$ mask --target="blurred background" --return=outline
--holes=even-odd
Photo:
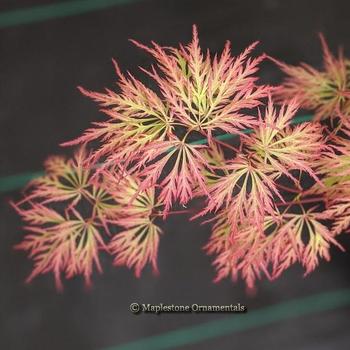
[[[271,322],[271,312],[264,317],[264,310],[273,305],[310,297],[350,287],[349,270],[350,255],[334,248],[331,263],[323,262],[311,276],[303,279],[301,267],[292,267],[276,282],[258,281],[256,296],[246,296],[244,283],[227,281],[217,284],[212,283],[215,274],[210,260],[201,249],[209,236],[210,228],[188,221],[188,217],[171,217],[163,227],[165,233],[160,242],[159,259],[160,276],[155,278],[147,268],[139,280],[126,268],[113,268],[109,257],[103,257],[104,274],[94,276],[94,287],[87,291],[79,278],[66,282],[64,293],[56,293],[52,275],[38,277],[30,286],[23,283],[33,266],[23,252],[13,251],[13,245],[20,242],[24,235],[19,217],[8,205],[9,199],[19,199],[20,193],[17,187],[31,174],[42,169],[42,163],[49,154],[70,153],[57,145],[78,136],[91,122],[101,118],[96,105],[77,91],[78,84],[95,91],[113,86],[115,79],[111,58],[116,58],[123,70],[137,71],[139,65],[150,65],[150,58],[131,44],[127,39],[134,38],[146,44],[153,40],[163,45],[172,45],[190,41],[192,24],[198,24],[201,46],[215,52],[221,50],[226,39],[232,40],[233,53],[238,53],[255,40],[261,41],[256,54],[264,52],[292,64],[304,61],[319,68],[323,62],[317,33],[324,32],[333,52],[340,45],[344,46],[346,54],[350,55],[350,38],[349,33],[350,5],[348,1],[214,0],[167,0],[2,0],[0,4],[0,280],[0,349],[57,350],[121,349],[119,345],[178,330],[178,333],[170,333],[174,348],[200,350],[241,348],[248,349],[345,349],[349,347],[350,337],[348,329],[350,312],[349,305],[293,317],[282,317],[276,322]],[[194,314],[132,315],[129,310],[130,303],[135,301],[143,303],[206,304],[227,304],[240,302],[248,307],[247,315],[235,315],[235,322],[245,322],[240,331],[230,330],[228,314]],[[282,75],[272,64],[264,63],[261,75],[264,82],[277,83]],[[150,345],[145,341],[138,347],[127,346],[122,349],[169,349],[165,337]],[[204,336],[185,339],[183,331],[199,325],[208,325],[196,330]],[[229,328],[219,336],[205,331],[225,324]],[[254,326],[254,321],[244,321],[242,317],[253,317],[258,309],[262,321]],[[350,237],[342,237],[341,243],[350,248]],[[283,311],[290,313],[287,305]]]

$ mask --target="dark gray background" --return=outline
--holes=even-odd
[[[135,38],[145,43],[153,40],[165,45],[175,45],[179,42],[188,42],[191,37],[191,24],[196,23],[199,27],[201,45],[214,51],[221,50],[226,39],[230,39],[236,54],[254,40],[262,41],[257,52],[265,52],[294,64],[302,60],[317,66],[321,66],[321,53],[317,32],[323,32],[334,50],[340,44],[344,45],[346,53],[350,54],[349,20],[350,6],[348,1],[319,0],[315,1],[241,1],[145,0],[92,13],[33,24],[0,29],[0,176],[41,169],[42,161],[50,154],[69,151],[59,148],[58,144],[77,136],[94,120],[98,120],[100,115],[94,103],[83,97],[76,89],[77,85],[99,90],[106,86],[111,87],[114,81],[111,57],[116,58],[124,70],[136,71],[138,65],[149,64],[149,58],[130,44],[127,38]],[[0,349],[57,350],[96,349],[223,317],[217,314],[182,315],[174,314],[159,317],[148,315],[132,316],[127,308],[131,301],[145,302],[222,304],[240,301],[252,310],[293,298],[350,286],[348,274],[350,255],[333,249],[333,260],[329,263],[324,262],[310,277],[303,279],[301,269],[297,267],[291,269],[275,282],[258,282],[258,294],[254,298],[245,296],[244,283],[233,284],[229,281],[213,284],[214,271],[201,249],[209,235],[209,228],[188,222],[186,217],[170,218],[165,225],[159,253],[160,277],[154,278],[148,268],[140,279],[136,279],[131,271],[111,267],[111,258],[103,257],[104,274],[94,276],[94,288],[86,292],[80,279],[66,282],[64,294],[56,293],[52,276],[38,277],[30,286],[23,283],[32,265],[22,252],[13,251],[11,247],[23,238],[20,220],[6,202],[11,198],[17,199],[20,193],[14,192],[1,195],[0,210]],[[283,322],[181,348],[188,349],[232,349],[237,347],[247,349],[346,349],[349,343],[349,308]],[[52,1],[7,1],[0,3],[1,11],[37,4],[52,3]],[[282,76],[272,65],[265,63],[262,76],[265,81],[276,82]],[[342,242],[350,248],[349,237],[343,237]]]

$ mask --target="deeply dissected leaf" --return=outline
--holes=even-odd
[[[204,208],[196,210],[194,217],[214,214],[212,235],[204,248],[208,254],[215,256],[213,264],[217,272],[215,282],[229,276],[234,279],[241,277],[252,290],[258,278],[276,279],[293,264],[300,263],[308,274],[315,269],[321,259],[330,260],[330,246],[338,244],[335,237],[350,228],[350,118],[350,64],[341,53],[335,59],[322,37],[325,68],[319,71],[306,64],[295,67],[276,61],[288,77],[280,88],[258,85],[258,69],[265,56],[250,57],[257,43],[251,45],[236,57],[232,56],[229,41],[220,55],[212,55],[200,48],[197,30],[194,25],[192,41],[177,48],[161,46],[152,42],[151,47],[132,41],[135,45],[149,53],[156,62],[152,67],[140,69],[152,80],[152,89],[128,72],[123,74],[115,61],[117,87],[101,93],[80,89],[82,93],[97,102],[107,117],[102,121],[94,123],[83,135],[65,145],[80,145],[73,158],[51,157],[45,164],[45,175],[33,181],[21,201],[13,205],[27,224],[28,233],[17,248],[27,251],[35,264],[28,281],[42,273],[53,272],[58,288],[62,288],[61,278],[82,275],[89,285],[95,267],[100,271],[100,250],[113,255],[115,265],[129,267],[138,277],[148,263],[156,273],[159,242],[162,230],[157,220],[182,211],[171,211],[178,203],[185,208],[194,197],[204,197]],[[313,122],[293,126],[292,121],[300,106],[315,111],[318,122],[329,117],[336,129],[328,130],[325,123]],[[276,108],[270,94],[272,90],[282,106]],[[98,144],[89,153],[86,147]],[[304,177],[311,183],[305,186]]]
[[[315,117],[318,119],[334,118],[339,117],[339,114],[350,115],[350,66],[340,50],[338,58],[334,57],[330,51],[323,36],[320,36],[323,50],[324,66],[324,70],[319,71],[307,64],[303,63],[298,66],[293,66],[274,60],[287,75],[281,87],[276,91],[276,95],[282,100],[298,97],[303,107],[315,111]]]

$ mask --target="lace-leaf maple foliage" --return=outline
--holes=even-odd
[[[350,115],[350,61],[344,57],[343,51],[340,47],[338,57],[336,57],[332,54],[325,40],[324,36],[320,33],[320,38],[323,51],[324,70],[318,70],[306,63],[302,63],[298,66],[292,66],[272,58],[287,76],[280,87],[276,92],[276,96],[281,100],[287,99],[293,96],[298,96],[302,106],[307,109],[314,111],[316,119],[337,119],[341,114]]]
[[[158,205],[154,201],[154,191],[150,190],[139,192],[139,179],[129,175],[121,177],[121,173],[107,171],[97,177],[95,169],[89,169],[85,165],[89,155],[83,146],[76,151],[73,159],[66,159],[62,157],[50,157],[45,164],[46,175],[30,182],[27,190],[28,194],[24,199],[13,205],[27,225],[24,229],[30,233],[15,248],[29,252],[29,257],[34,260],[34,269],[26,281],[30,282],[36,276],[50,271],[54,273],[57,288],[62,289],[61,277],[63,273],[67,279],[77,275],[83,275],[86,285],[90,286],[94,265],[101,273],[100,252],[104,251],[113,255],[118,254],[114,261],[115,265],[125,265],[134,269],[137,277],[148,261],[152,262],[153,268],[157,270],[156,261],[158,242],[161,230],[153,221],[152,213]],[[126,229],[111,239],[112,232],[110,228],[116,226]],[[141,233],[146,239],[147,244],[141,242]],[[129,204],[129,199],[135,196],[133,202]],[[127,256],[123,258],[123,250],[127,252]],[[117,239],[120,244],[116,244]]]
[[[62,287],[61,276],[83,275],[86,283],[90,284],[93,269],[101,270],[100,253],[112,254],[114,264],[134,269],[137,277],[149,263],[157,274],[157,254],[162,231],[160,222],[175,213],[194,212],[193,218],[212,222],[212,233],[204,250],[214,257],[213,264],[217,271],[216,282],[225,277],[243,278],[249,288],[254,288],[256,279],[264,276],[273,280],[293,264],[300,263],[307,274],[316,268],[320,259],[330,260],[331,245],[341,248],[335,237],[349,227],[348,213],[349,149],[346,132],[339,128],[331,136],[320,122],[311,122],[293,126],[291,122],[300,107],[319,108],[319,104],[304,102],[308,95],[324,93],[298,80],[293,80],[293,87],[299,84],[301,90],[313,90],[276,107],[270,93],[278,94],[278,102],[294,93],[290,82],[277,89],[258,83],[258,69],[265,56],[252,57],[253,44],[236,57],[232,56],[229,41],[220,55],[211,55],[200,48],[197,30],[194,25],[192,42],[177,48],[162,47],[153,42],[151,47],[132,41],[138,47],[149,53],[156,63],[150,68],[140,68],[158,87],[153,90],[129,73],[123,74],[116,63],[117,87],[103,92],[94,92],[81,88],[82,93],[98,103],[107,118],[95,123],[78,138],[63,145],[78,146],[73,159],[52,156],[46,163],[46,175],[33,181],[28,188],[24,199],[13,205],[28,225],[24,228],[29,232],[17,248],[27,251],[34,262],[34,269],[28,280],[50,271],[54,273],[57,286]],[[324,43],[327,66],[333,73],[332,64],[343,67],[330,54]],[[326,112],[333,120],[340,103],[322,108],[322,117]],[[314,74],[313,83],[324,85],[315,69],[305,68],[308,74]],[[236,136],[235,143],[225,142],[219,136],[223,133]],[[193,198],[201,199],[204,208],[191,207]],[[185,210],[172,210],[178,204],[189,207]],[[326,221],[335,218],[330,230]]]
[[[264,56],[252,59],[249,55],[256,44],[251,45],[239,57],[232,57],[228,41],[222,54],[211,59],[209,53],[205,55],[200,50],[196,26],[193,28],[193,40],[188,46],[178,48],[163,48],[154,43],[152,49],[134,41],[136,45],[152,55],[157,63],[149,70],[141,69],[154,79],[160,90],[159,96],[129,73],[127,77],[123,75],[115,63],[120,93],[108,90],[104,93],[91,92],[81,89],[83,93],[100,103],[109,117],[107,121],[97,124],[81,137],[65,145],[101,140],[101,145],[91,159],[90,166],[98,160],[106,167],[114,163],[123,164],[129,173],[139,172],[143,180],[141,186],[147,188],[155,185],[160,178],[167,163],[174,162],[173,171],[161,180],[161,190],[160,197],[165,205],[165,210],[169,210],[173,202],[177,200],[184,205],[193,197],[193,190],[198,183],[205,192],[205,182],[200,170],[207,165],[200,152],[202,146],[190,144],[191,139],[201,136],[207,138],[210,143],[215,142],[211,135],[216,131],[223,131],[235,134],[257,123],[253,115],[242,112],[262,104],[261,99],[267,96],[270,87],[255,84],[258,79],[255,75]]]
[[[320,37],[323,50],[324,62],[324,70],[320,71],[304,63],[299,66],[292,66],[274,60],[288,76],[283,83],[275,92],[278,100],[288,100],[297,94],[300,98],[302,107],[312,110],[318,119],[324,119],[328,128],[326,142],[327,149],[317,161],[317,172],[324,186],[317,184],[310,189],[307,194],[320,195],[325,205],[326,213],[333,222],[332,232],[337,235],[350,229],[350,200],[349,196],[350,166],[350,68],[350,60],[344,57],[343,51],[340,47],[338,57],[334,56],[330,50],[322,33]]]

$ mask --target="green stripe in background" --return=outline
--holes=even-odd
[[[307,122],[311,121],[313,119],[313,115],[302,115],[294,118],[291,122],[292,125],[301,124],[299,123]],[[232,139],[238,136],[234,134],[222,134],[224,135],[220,135],[213,138],[215,138],[222,141]],[[192,144],[205,144],[207,143],[207,139],[200,139],[200,140],[192,142]],[[249,134],[253,132],[253,130],[251,129],[246,129],[242,131],[245,134]]]
[[[14,10],[4,12],[0,12],[0,28],[4,28],[24,24],[39,22],[51,19],[65,17],[104,9],[109,7],[126,4],[141,0],[77,0],[75,1],[69,1]],[[0,193],[19,189],[26,185],[33,178],[43,175],[43,172],[31,172],[4,177],[0,177]],[[293,123],[298,123],[312,120],[312,116],[304,116],[296,117],[293,121]],[[220,140],[225,140],[232,139],[235,135],[226,134],[216,137]],[[204,144],[208,141],[204,139],[194,142],[194,144]],[[244,133],[250,133],[252,130],[245,130]]]
[[[0,193],[12,191],[20,189],[26,185],[32,179],[43,175],[43,171],[39,171],[35,172],[31,172],[9,176],[4,177],[0,177]],[[295,117],[290,124],[297,124],[305,122],[311,121],[313,117],[312,115],[304,115]],[[222,140],[228,140],[233,138],[237,135],[229,134],[224,134],[216,137],[217,139]],[[202,139],[197,141],[192,142],[192,144],[206,144],[208,139]],[[247,129],[242,132],[247,133],[251,133],[252,131],[251,129]]]
[[[6,192],[16,190],[21,188],[25,186],[29,181],[33,179],[41,176],[44,175],[44,172],[40,171],[36,172],[31,172],[14,175],[10,176],[2,177],[0,179],[0,193],[2,192]]]
[[[18,9],[2,12],[0,12],[0,28],[4,28],[24,24],[39,22],[51,19],[72,16],[76,15],[104,9],[109,7],[126,4],[138,1],[139,0],[78,0],[74,1],[67,1],[50,4]]]
[[[119,346],[111,347],[104,350],[154,350],[173,349],[218,337],[263,326],[280,321],[326,311],[341,307],[350,306],[350,289],[345,289],[301,298],[270,306],[258,310],[254,310],[242,315],[236,314],[230,317],[209,322],[142,339]],[[5,28],[25,24],[40,22],[51,19],[67,17],[104,9],[110,7],[131,3],[139,0],[76,0],[51,4],[0,12],[0,28]],[[0,192],[12,191],[24,187],[30,180],[43,175],[43,171],[18,174],[0,178]],[[293,124],[310,121],[313,116],[301,116],[293,119]],[[217,137],[222,140],[230,139],[235,136],[226,134]],[[205,144],[207,140],[200,140],[195,143]],[[147,317],[147,315],[140,315],[134,317]],[[247,134],[252,130],[245,130]]]
[[[183,346],[198,343],[210,339],[256,328],[292,318],[295,318],[322,312],[342,307],[350,307],[350,289],[343,289],[309,296],[281,303],[255,310],[249,310],[244,314],[235,314],[225,318],[204,323],[190,327],[184,328],[131,342],[123,345],[110,347],[102,350],[154,350],[177,349],[182,349]],[[239,348],[232,338],[232,349]],[[141,314],[134,317],[148,317],[150,316]],[[166,315],[160,316],[165,317]]]

